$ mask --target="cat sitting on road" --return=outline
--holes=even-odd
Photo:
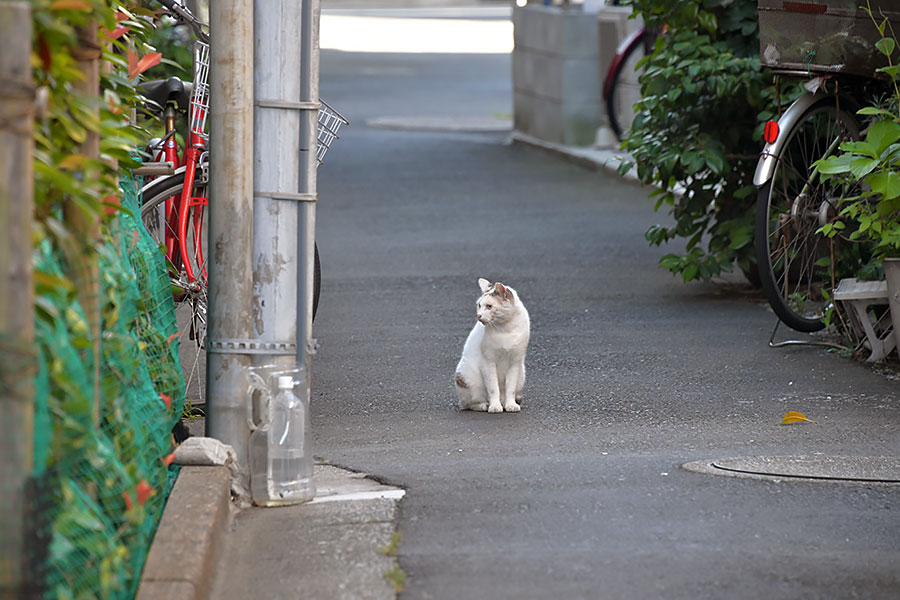
[[[530,334],[530,322],[528,312],[514,289],[501,283],[493,284],[482,278],[478,280],[482,293],[476,304],[477,322],[467,337],[460,360],[456,368],[455,383],[461,410],[487,411],[491,413],[517,412],[521,409],[518,401],[525,379],[524,361]]]

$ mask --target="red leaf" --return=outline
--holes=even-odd
[[[120,22],[129,18],[127,14],[122,12],[117,12],[116,15],[116,22]]]
[[[105,214],[111,216],[117,213],[121,204],[119,198],[113,195],[110,195],[105,197],[103,201],[104,209]]]
[[[128,75],[131,80],[136,76],[136,71],[138,58],[136,54],[130,49],[129,49],[127,53],[128,63]]]
[[[38,52],[44,71],[49,71],[52,65],[52,52],[46,39],[43,35],[39,35],[38,44]]]
[[[174,453],[170,453],[170,454],[166,456],[161,459],[162,463],[164,466],[168,466],[173,462],[175,458],[175,454]]]
[[[126,505],[126,510],[129,511],[132,509],[133,503],[132,505],[132,500],[130,495],[127,491],[123,491],[122,494],[123,497]]]
[[[130,49],[128,55],[128,71],[129,79],[133,79],[148,69],[160,63],[161,61],[161,52],[149,53],[138,60],[137,57]]]
[[[147,502],[148,499],[154,491],[152,487],[145,480],[141,480],[141,482],[137,485],[136,489],[137,495],[137,500],[138,504],[143,505]]]
[[[130,27],[126,26],[117,26],[113,31],[103,28],[101,30],[106,38],[110,41],[116,40],[129,31],[130,31]]]
[[[55,11],[60,10],[68,10],[91,11],[92,7],[90,3],[85,0],[57,0],[51,4],[50,9]]]
[[[110,96],[109,101],[110,111],[114,114],[118,115],[123,113],[123,110],[120,105],[117,104],[112,96]]]
[[[171,397],[164,393],[160,393],[160,399],[162,400],[165,405],[167,410],[171,410]]]

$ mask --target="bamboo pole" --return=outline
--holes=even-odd
[[[25,485],[33,468],[34,350],[33,292],[31,261],[31,223],[33,211],[33,168],[32,164],[34,95],[29,62],[31,47],[31,19],[29,2],[0,1],[0,279],[4,293],[0,294],[0,351],[5,356],[0,367],[0,450],[4,458],[0,462],[0,598],[19,598],[25,596],[25,540],[28,533],[25,528]]]
[[[79,265],[70,265],[70,276],[77,287],[79,300],[84,311],[92,341],[91,354],[92,371],[89,378],[93,386],[93,419],[95,424],[99,424],[100,416],[100,341],[101,337],[99,271],[97,256],[93,249],[100,237],[100,213],[88,214],[77,206],[71,204],[64,207],[64,216],[70,231],[74,232],[81,245],[82,256]],[[75,88],[86,97],[95,97],[100,95],[99,81],[101,49],[98,42],[98,26],[92,21],[77,30],[79,46],[73,52],[84,78]],[[99,131],[88,131],[87,136],[80,149],[81,154],[90,158],[98,158],[100,154],[99,143]]]

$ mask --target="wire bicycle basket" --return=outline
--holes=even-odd
[[[191,95],[191,105],[190,128],[192,133],[208,141],[208,134],[206,126],[209,109],[209,85],[208,81],[209,71],[209,44],[198,40],[194,45],[194,72],[193,87]]]
[[[325,155],[333,141],[339,138],[338,131],[342,125],[349,125],[349,121],[326,103],[320,99],[320,106],[318,114],[317,153],[317,160],[320,165],[323,161]]]
[[[209,110],[209,45],[201,40],[194,43],[194,76],[191,97],[190,126],[191,132],[208,142],[207,121]],[[320,99],[320,107],[318,112],[317,147],[316,152],[318,164],[322,163],[325,155],[332,143],[339,138],[338,132],[341,126],[349,125],[349,121],[329,105]]]

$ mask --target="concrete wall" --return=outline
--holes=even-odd
[[[564,11],[561,7],[529,4],[513,10],[514,36],[515,45],[512,62],[514,95],[513,104],[515,131],[542,140],[563,145],[590,146],[596,143],[607,144],[610,137],[604,130],[607,120],[602,95],[602,87],[608,66],[620,41],[640,23],[627,19],[631,9],[616,7],[602,7],[596,14],[573,8]],[[636,79],[632,78],[630,95],[621,102],[635,102]]]

